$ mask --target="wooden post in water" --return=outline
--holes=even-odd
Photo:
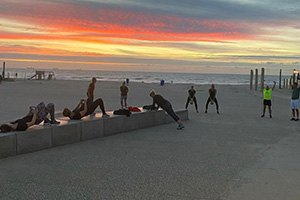
[[[3,67],[2,76],[4,80],[5,77],[5,62],[3,62]]]
[[[257,91],[258,83],[258,69],[255,69],[255,91]]]
[[[251,68],[250,77],[250,90],[252,90],[253,86],[253,71]]]
[[[265,71],[264,68],[261,68],[261,86],[260,91],[263,92],[264,86],[264,75]]]
[[[285,79],[283,79],[283,88],[285,88]]]
[[[281,89],[281,83],[282,73],[282,69],[280,69],[279,78],[279,89]]]

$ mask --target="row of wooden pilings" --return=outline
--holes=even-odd
[[[265,69],[263,68],[261,68],[261,79],[260,90],[262,93],[264,86],[264,79]],[[258,88],[258,69],[255,69],[255,81],[254,88],[256,92]],[[250,73],[250,90],[254,89],[253,88],[253,70],[251,70]]]
[[[282,85],[282,69],[280,69],[279,78],[279,89],[283,89],[281,88],[287,89],[291,89],[294,82],[298,83],[299,82],[300,76],[297,70],[294,69],[293,74],[290,78],[283,79],[283,88]],[[260,91],[262,92],[264,88],[264,81],[265,69],[263,68],[261,68],[261,74]],[[255,77],[254,90],[257,91],[258,89],[258,69],[255,69]],[[252,69],[250,72],[250,90],[254,89],[253,88],[253,78],[254,74]],[[297,74],[297,78],[296,76]]]

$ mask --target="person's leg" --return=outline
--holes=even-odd
[[[214,101],[216,105],[217,112],[219,115],[219,107],[218,102],[216,97],[214,100]]]
[[[296,109],[297,119],[299,119],[299,111],[300,110]]]
[[[176,114],[173,109],[171,104],[169,102],[167,105],[163,107],[163,108],[180,126],[182,123],[180,119]]]
[[[45,116],[46,117],[48,113],[47,114],[45,110],[45,106],[44,102],[39,103],[36,107],[38,110],[38,112],[35,123],[36,125],[41,123],[41,122],[45,120]]]
[[[266,105],[264,103],[263,108],[263,113],[262,117],[264,117],[266,109]]]
[[[194,102],[197,113],[198,111],[198,107],[196,97],[194,97]]]
[[[40,110],[39,111],[37,115],[35,124],[39,124],[43,121],[46,120],[48,123],[49,119],[47,117],[48,113],[52,111],[53,112],[52,114],[53,119],[54,117],[54,104],[48,104],[45,108],[45,104],[43,102],[41,103],[36,107]],[[53,108],[53,111],[52,110]]]
[[[55,118],[55,108],[53,103],[49,103],[46,107],[45,109],[50,115],[51,122],[55,122],[56,121]]]
[[[272,105],[268,106],[269,112],[270,117],[272,118],[272,113],[271,106]]]
[[[292,115],[294,119],[295,117],[295,109],[292,109]]]
[[[206,109],[205,113],[207,113],[208,107],[209,101],[210,103],[210,98],[208,98],[206,104]]]
[[[104,115],[106,114],[103,101],[100,97],[99,99],[98,99],[92,103],[93,104],[89,106],[88,109],[88,114],[93,113],[96,109],[98,106],[99,106],[101,110],[103,115]]]
[[[127,96],[124,96],[124,100],[125,108],[127,108]]]
[[[124,106],[123,103],[123,99],[124,99],[122,95],[120,99],[121,103],[121,108],[125,107]]]
[[[188,105],[190,101],[190,97],[188,97],[187,100],[185,108],[186,110],[188,107]]]

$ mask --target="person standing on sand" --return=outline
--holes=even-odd
[[[271,102],[271,97],[272,93],[275,88],[276,83],[274,80],[274,84],[272,88],[273,89],[269,89],[269,87],[267,84],[266,88],[263,89],[264,99],[263,105],[264,104],[263,110],[263,114],[261,115],[262,119],[265,115],[266,107],[267,105],[269,110],[269,115],[271,119],[272,117]]]
[[[198,109],[197,102],[195,95],[196,91],[194,90],[194,86],[191,86],[191,89],[189,90],[188,91],[189,96],[188,97],[185,108],[186,110],[188,107],[189,103],[193,104],[194,102],[196,110],[197,114],[198,113]]]
[[[219,107],[218,102],[216,97],[217,91],[215,88],[215,86],[216,85],[212,84],[210,89],[208,90],[209,94],[208,100],[207,100],[206,104],[206,108],[205,113],[207,113],[208,108],[208,104],[211,103],[211,104],[215,103],[216,105],[217,112],[219,115]]]
[[[150,95],[153,99],[153,103],[152,107],[154,107],[150,110],[154,110],[159,108],[160,107],[170,115],[178,124],[178,125],[177,129],[180,130],[184,128],[185,127],[180,119],[176,114],[173,109],[172,106],[169,101],[168,101],[161,96],[162,95],[155,94],[155,92],[153,89],[150,93]],[[156,104],[159,106],[155,107],[155,105]]]
[[[127,108],[127,95],[129,90],[127,86],[126,87],[125,83],[126,85],[125,80],[122,84],[121,88],[120,86],[121,96],[121,109],[126,108]]]
[[[89,85],[87,92],[87,97],[92,99],[93,101],[94,98],[94,94],[95,84],[97,81],[95,77],[94,78],[93,76],[92,81]]]
[[[298,84],[296,83],[294,83],[292,87],[292,96],[291,103],[292,115],[293,117],[289,120],[292,121],[299,121],[299,98],[300,88],[298,88]],[[296,110],[297,118],[295,118],[295,117],[295,112]]]

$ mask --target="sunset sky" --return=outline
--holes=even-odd
[[[36,68],[49,68],[72,69],[144,71],[219,73],[249,73],[250,69],[265,67],[269,74],[277,74],[281,67],[286,75],[294,68],[300,69],[300,0],[152,0],[39,0],[0,0],[0,62],[6,61],[8,67],[24,68],[30,66]]]

